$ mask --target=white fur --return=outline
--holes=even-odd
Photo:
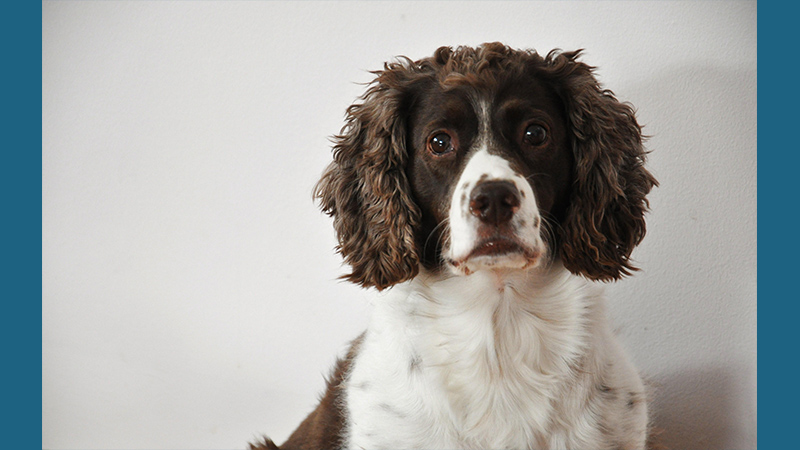
[[[421,274],[413,280],[396,286],[376,301],[372,319],[346,381],[346,447],[370,449],[539,448],[643,448],[647,421],[645,402],[638,401],[633,409],[626,407],[628,393],[643,394],[642,382],[612,335],[605,318],[604,301],[596,285],[567,272],[560,263],[528,270],[482,271],[466,276]],[[622,395],[615,399],[594,395],[602,371],[602,383]]]

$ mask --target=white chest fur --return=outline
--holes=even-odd
[[[376,301],[373,317],[346,382],[346,440],[348,448],[561,448],[569,446],[606,447],[609,434],[598,416],[608,402],[589,400],[601,374],[593,369],[605,367],[607,359],[614,360],[615,368],[602,374],[602,384],[613,384],[617,389],[642,392],[641,382],[607,329],[602,299],[596,286],[558,267],[505,275],[483,270],[466,277],[436,277],[424,274],[407,283],[397,286]],[[636,421],[644,437],[646,411]]]

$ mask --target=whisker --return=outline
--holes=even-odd
[[[552,177],[552,175],[547,173],[534,173],[532,174],[525,177],[524,176],[525,180],[530,182],[534,177],[540,177],[538,176],[547,177]]]
[[[432,229],[427,238],[423,246],[423,254],[426,254],[427,252],[428,245],[432,237],[437,234],[437,231],[449,223],[449,218],[446,218],[441,221]],[[440,234],[437,238],[436,245],[438,246],[435,248],[441,248],[442,241],[440,240],[444,237]]]
[[[561,225],[549,212],[540,212],[541,216],[541,224],[540,231],[543,235],[543,238],[547,244],[547,246],[550,250],[551,255],[546,259],[548,268],[553,261],[552,257],[555,252],[556,237],[557,230],[562,229]]]

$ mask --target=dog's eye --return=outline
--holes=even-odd
[[[543,144],[547,139],[547,131],[542,125],[532,124],[526,128],[523,140],[527,144],[531,146],[539,146]]]
[[[442,132],[436,134],[431,137],[428,143],[428,148],[430,152],[436,155],[441,155],[450,152],[454,150],[451,136],[449,134]]]

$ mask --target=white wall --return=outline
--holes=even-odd
[[[608,287],[613,318],[640,369],[659,387],[652,412],[669,448],[756,448],[756,2],[298,2],[44,2],[43,7],[43,188],[42,439],[44,448],[239,448],[262,431],[282,442],[313,406],[333,359],[366,325],[370,292],[335,280],[342,273],[330,221],[311,201],[311,188],[331,157],[328,137],[340,130],[345,108],[361,93],[371,71],[393,56],[428,57],[436,47],[499,40],[513,46],[540,50],[586,48],[584,61],[599,67],[600,81],[636,106],[652,151],[649,166],[662,185],[652,193],[648,236],[634,254],[643,272]]]

